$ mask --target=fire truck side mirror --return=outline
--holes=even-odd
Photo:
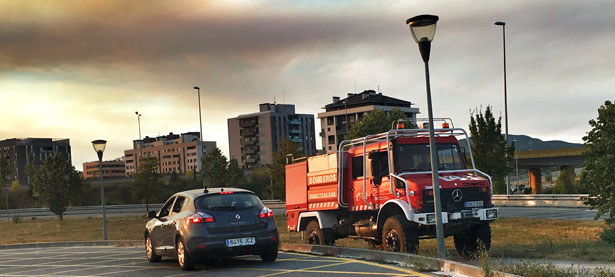
[[[369,153],[369,157],[371,160],[370,164],[371,166],[372,178],[372,182],[376,185],[380,185],[380,184],[382,180],[382,173],[383,171],[381,167],[380,158],[381,154],[378,152],[373,151]]]

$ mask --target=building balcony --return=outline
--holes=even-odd
[[[257,152],[257,149],[252,147],[248,148],[245,148],[241,150],[241,154],[245,155],[254,154]]]
[[[245,162],[247,164],[252,164],[256,163],[260,160],[258,156],[254,155],[251,155],[246,157]]]
[[[289,121],[289,124],[294,125],[301,125],[301,121],[297,119],[293,119]]]
[[[242,129],[242,136],[247,137],[249,137],[257,135],[258,133],[256,129],[257,128],[244,128],[246,129]]]
[[[258,143],[258,139],[254,138],[241,138],[240,140],[240,144],[244,146],[249,145],[253,145],[257,143]]]
[[[246,128],[255,127],[258,123],[259,122],[255,119],[252,119],[248,120],[240,120],[239,122],[239,126],[242,128]]]
[[[299,137],[291,137],[290,140],[297,143],[301,143],[302,141],[303,140]]]
[[[301,134],[302,132],[302,130],[300,129],[289,129],[289,133],[294,134]]]

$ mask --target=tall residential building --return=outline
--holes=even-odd
[[[11,173],[10,177],[11,181],[18,180],[21,185],[30,185],[30,178],[26,174],[25,169],[29,162],[28,156],[32,156],[35,167],[39,167],[45,159],[52,154],[60,152],[66,154],[67,158],[71,161],[71,149],[69,139],[37,138],[14,138],[0,141],[0,155],[8,158],[11,169]]]
[[[109,178],[118,178],[126,176],[125,163],[122,157],[114,160],[107,161],[103,161],[102,164],[103,177],[106,179]],[[100,179],[100,174],[99,161],[94,161],[90,162],[83,162],[83,179]]]
[[[295,114],[295,105],[287,104],[277,104],[265,103],[259,105],[259,112],[255,113],[239,115],[238,117],[228,119],[228,130],[230,157],[235,158],[241,167],[249,169],[272,163],[273,152],[278,150],[278,146],[280,139],[286,138],[292,141],[300,144],[300,150],[304,152],[307,156],[316,154],[314,122],[314,116],[311,114]]]
[[[412,103],[408,101],[401,100],[383,95],[372,90],[367,90],[360,93],[348,93],[347,98],[333,97],[333,102],[324,106],[325,112],[319,113],[318,117],[321,121],[321,130],[320,135],[322,140],[323,150],[329,153],[333,153],[337,151],[337,147],[341,141],[343,141],[354,123],[359,121],[367,114],[374,110],[382,110],[389,112],[395,108],[399,109],[407,115],[407,118],[415,118],[420,109],[411,107]]]
[[[189,171],[199,172],[201,168],[200,158],[211,150],[217,147],[215,141],[200,141],[200,132],[189,132],[180,135],[169,133],[169,135],[152,138],[146,136],[143,140],[133,140],[133,149],[125,150],[125,166],[126,176],[131,176],[136,173],[139,166],[140,157],[155,157],[158,161],[158,172],[162,174],[169,174],[173,172],[182,173]]]

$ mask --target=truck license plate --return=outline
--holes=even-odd
[[[228,247],[232,247],[250,245],[254,245],[255,243],[255,238],[253,237],[248,237],[244,238],[226,239],[226,246]]]
[[[471,201],[467,202],[464,202],[464,207],[468,208],[475,207],[482,207],[483,205],[483,201]]]

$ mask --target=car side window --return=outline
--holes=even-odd
[[[170,212],[171,208],[171,206],[176,197],[171,197],[165,204],[161,209],[158,216],[160,218],[168,216]]]
[[[175,213],[179,213],[184,205],[185,201],[185,197],[181,196],[178,196],[176,200],[174,206],[173,204],[173,208],[172,212]]]

